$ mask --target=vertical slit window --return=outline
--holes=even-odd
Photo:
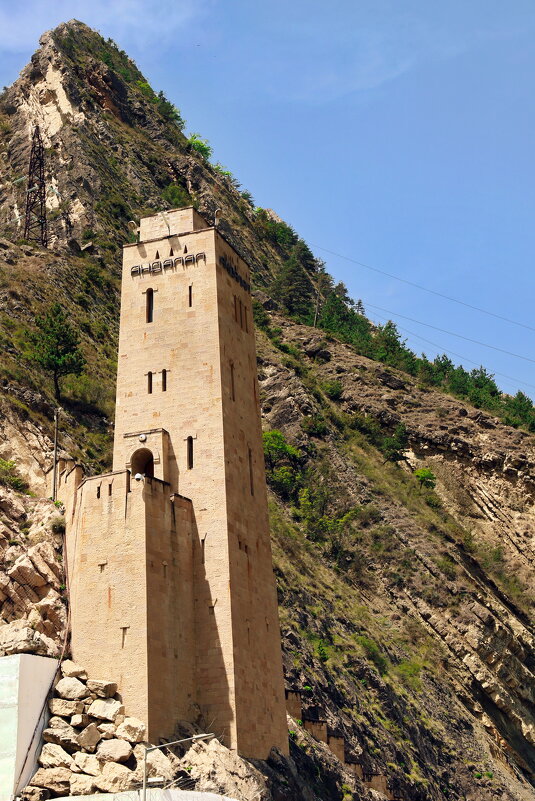
[[[193,443],[193,437],[189,436],[187,439],[187,468],[192,470],[194,464]]]
[[[192,307],[192,285],[189,285],[188,294],[188,303],[189,307]]]
[[[249,471],[250,487],[250,491],[251,495],[254,495],[254,491],[253,470],[253,458],[252,451],[250,447],[248,447],[248,457]]]
[[[230,370],[231,392],[231,397],[234,402],[236,398],[235,395],[235,379],[234,366],[233,362],[230,362]]]
[[[150,288],[146,290],[146,323],[153,323],[154,307],[154,290]]]
[[[147,376],[147,388],[148,394],[152,394],[153,388],[153,373],[148,371]]]
[[[162,371],[162,377],[161,388],[164,393],[167,389],[167,370],[165,369],[163,370]]]

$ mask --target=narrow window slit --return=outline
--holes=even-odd
[[[147,374],[147,388],[148,394],[152,394],[153,388],[153,373],[149,371]]]
[[[235,379],[234,366],[233,362],[230,362],[230,369],[231,391],[231,397],[234,402],[236,400],[235,391]]]
[[[150,288],[146,290],[146,323],[153,323],[154,307],[154,289]]]
[[[187,439],[187,469],[192,469],[194,464],[193,443],[193,437],[189,436]]]
[[[162,379],[161,388],[164,393],[167,389],[167,370],[163,368],[162,373]]]
[[[250,487],[250,491],[251,495],[254,495],[254,491],[253,470],[253,458],[252,451],[250,447],[248,447],[248,455],[249,471]]]
[[[188,303],[189,307],[192,307],[192,286],[190,283],[188,290]]]

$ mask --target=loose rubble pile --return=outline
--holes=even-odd
[[[44,744],[39,757],[39,768],[22,794],[23,801],[41,801],[66,795],[84,795],[100,791],[112,793],[136,788],[142,785],[145,748],[146,727],[143,722],[133,717],[126,716],[124,707],[116,695],[117,685],[110,681],[88,679],[85,669],[66,659],[61,666],[62,676],[56,685],[49,706],[51,716],[43,733]],[[147,776],[169,780],[174,776],[174,765],[165,754],[158,750],[147,754]]]

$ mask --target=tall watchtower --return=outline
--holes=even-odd
[[[140,220],[140,241],[124,247],[113,473],[82,481],[68,505],[67,549],[71,576],[73,657],[95,674],[118,678],[128,710],[148,721],[150,737],[170,736],[178,719],[191,717],[199,706],[207,725],[246,757],[266,758],[272,745],[287,753],[287,732],[276,594],[272,566],[258,394],[249,269],[225,239],[191,207]],[[60,495],[68,496],[69,472],[60,476]]]

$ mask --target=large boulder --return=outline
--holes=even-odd
[[[90,693],[87,687],[78,679],[74,677],[63,677],[58,683],[55,688],[55,693],[62,698],[68,700],[81,700],[87,697]]]
[[[72,774],[70,781],[70,796],[83,795],[89,795],[97,790],[97,786],[95,777],[89,775],[77,774]]]
[[[70,788],[71,771],[63,767],[57,767],[55,768],[40,768],[33,777],[31,781],[33,786],[45,788],[57,795],[68,795]]]
[[[120,701],[110,698],[96,698],[87,711],[90,716],[103,720],[114,722],[117,715],[124,713],[124,708]]]
[[[96,755],[99,760],[105,762],[126,762],[132,753],[132,747],[127,741],[120,739],[107,739],[100,742],[97,749]]]
[[[86,727],[89,723],[89,717],[84,713],[76,714],[71,717],[70,721],[70,725],[74,727],[82,729]]]
[[[17,582],[22,585],[28,585],[33,588],[42,587],[47,584],[46,579],[40,574],[27,554],[18,557],[12,567],[7,570],[8,575],[12,580]]]
[[[49,722],[48,728],[44,730],[42,736],[45,742],[59,745],[68,752],[72,752],[79,749],[78,736],[76,731],[65,721],[58,717],[53,717]]]
[[[125,717],[125,720],[117,727],[116,734],[118,738],[126,740],[131,743],[140,743],[145,739],[146,733],[146,725],[140,720],[134,717]]]
[[[50,791],[44,788],[37,787],[33,786],[26,786],[20,795],[20,801],[48,801],[50,798]]]
[[[70,717],[74,715],[82,714],[84,709],[83,702],[79,701],[73,701],[57,698],[52,698],[49,702],[49,709],[52,715],[57,715],[65,717]]]
[[[38,761],[43,768],[65,767],[70,770],[77,769],[75,764],[72,758],[60,745],[47,742],[43,745]]]
[[[114,738],[116,733],[116,728],[115,724],[109,722],[105,722],[98,725],[98,729],[102,735],[102,739],[106,740]]]
[[[95,754],[88,754],[78,751],[74,756],[74,761],[83,773],[93,776],[99,776],[101,772],[101,765]]]
[[[117,691],[117,684],[111,681],[93,680],[89,679],[87,682],[87,687],[90,692],[100,697],[107,698],[114,696]]]
[[[138,782],[134,772],[123,765],[111,762],[106,762],[103,767],[102,772],[95,780],[97,787],[104,792],[113,793],[131,789],[137,786]]]
[[[13,520],[23,520],[26,516],[26,511],[24,506],[15,493],[0,485],[0,510],[4,512],[7,516]]]
[[[96,723],[90,723],[86,728],[81,731],[77,738],[78,745],[86,751],[93,752],[95,748],[102,738],[101,734],[98,730]]]
[[[147,768],[147,775],[150,777],[161,777],[170,781],[173,778],[174,772],[172,764],[170,760],[160,749],[151,751],[146,754]],[[151,747],[149,743],[143,743],[135,746],[134,750],[134,754],[137,764],[136,773],[138,777],[143,775],[143,764],[145,756],[145,751],[146,747]]]
[[[61,669],[63,676],[68,678],[72,677],[77,678],[83,680],[87,679],[87,673],[83,667],[68,659],[62,662]]]

